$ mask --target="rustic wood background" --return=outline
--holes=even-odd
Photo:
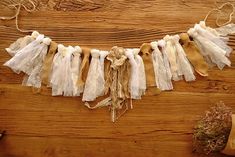
[[[196,157],[201,155],[192,153],[192,129],[196,121],[209,106],[219,101],[223,101],[235,110],[235,67],[233,63],[231,68],[226,67],[223,71],[213,68],[210,72],[210,76],[206,78],[198,77],[196,82],[186,83],[182,81],[174,83],[175,90],[171,92],[164,92],[158,96],[144,96],[142,100],[134,101],[134,109],[129,111],[115,123],[111,123],[108,109],[104,108],[91,111],[84,107],[80,98],[51,97],[49,89],[43,88],[41,94],[33,94],[30,88],[20,86],[23,76],[15,74],[2,64],[11,57],[3,50],[19,37],[25,35],[15,30],[14,21],[0,21],[0,28],[0,130],[7,130],[7,135],[0,142],[0,157],[54,157],[107,156],[149,157],[153,156],[166,157]],[[49,36],[58,43],[87,46],[102,49],[109,49],[115,45],[126,47],[139,47],[142,43],[160,39],[167,34],[173,34],[185,31],[204,18],[208,11],[214,7],[214,1],[209,0],[116,0],[43,0],[37,11],[31,14],[23,11],[20,17],[20,26],[26,29],[34,29]],[[1,6],[1,15],[11,15],[12,11]],[[235,48],[235,36],[231,36],[230,45]],[[235,64],[235,57],[233,53],[230,60]],[[214,16],[208,23],[213,24]],[[217,154],[211,156],[224,156]]]

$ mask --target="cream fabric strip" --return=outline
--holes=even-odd
[[[88,74],[86,81],[84,90],[83,95],[82,101],[93,101],[99,96],[103,95],[104,83],[104,79],[102,70],[100,62],[100,54],[99,50],[95,49],[92,49],[91,51],[91,55],[92,57],[89,69]]]
[[[166,42],[166,52],[170,65],[172,75],[172,79],[175,81],[183,80],[182,79],[182,75],[183,75],[181,70],[177,56],[177,52],[175,46],[173,44],[173,38],[171,36],[167,35],[164,38],[164,39]]]
[[[211,41],[219,47],[225,51],[225,55],[228,56],[229,56],[232,51],[232,48],[227,45],[227,41],[224,41],[224,40],[219,37],[221,36],[216,36],[212,33],[210,31],[206,31],[208,30],[203,28],[200,26],[202,25],[196,24],[194,27],[197,32],[204,37]]]
[[[139,83],[139,97],[140,97],[145,94],[146,88],[147,90],[146,77],[144,63],[142,57],[139,55],[140,49],[134,49],[133,54],[134,52],[134,57],[137,64],[137,66],[139,77],[138,75]]]
[[[72,57],[74,56],[72,56],[75,50],[72,46],[67,46],[69,47],[65,47],[65,49],[62,60],[61,65],[61,72],[63,75],[63,83],[62,81],[63,87],[63,95],[66,96],[74,96],[74,83],[72,77]]]
[[[134,99],[140,99],[139,88],[139,72],[138,65],[134,57],[134,49],[126,49],[125,51],[125,55],[126,55],[128,59],[130,64],[131,64],[131,74],[129,82],[129,90],[131,94],[131,98]]]
[[[73,86],[73,96],[80,96],[80,93],[82,93],[82,89],[81,89],[77,86],[77,82],[79,75],[80,70],[81,58],[82,49],[78,46],[75,46],[72,57],[71,70],[72,74]]]
[[[63,65],[65,54],[66,56],[67,51],[65,46],[61,44],[59,44],[58,47],[58,51],[55,55],[53,60],[52,71],[51,79],[50,81],[52,89],[52,96],[64,95],[63,94],[64,82],[65,78],[65,74],[63,70],[64,70],[64,63]]]
[[[181,68],[180,72],[181,71],[183,76],[184,76],[185,81],[193,81],[197,78],[194,75],[194,71],[192,66],[188,60],[184,51],[184,50],[180,44],[179,41],[180,38],[179,35],[174,35],[173,37],[172,35],[173,45],[176,49],[177,59],[180,70]]]
[[[151,46],[153,50],[154,50],[152,54],[154,66],[155,74],[156,75],[158,76],[158,85],[157,83],[158,88],[159,88],[164,91],[165,90],[172,90],[173,88],[173,86],[171,80],[172,77],[171,72],[165,50],[165,42],[163,39],[161,42],[159,40],[159,43],[155,41],[156,42],[151,42]],[[162,51],[161,53],[158,47],[158,46],[161,47]],[[159,44],[160,42],[161,44]]]

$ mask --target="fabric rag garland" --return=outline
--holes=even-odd
[[[172,80],[177,81],[183,79],[188,82],[196,80],[195,72],[202,76],[208,76],[208,70],[210,66],[216,65],[219,69],[223,69],[226,65],[231,67],[231,63],[228,58],[232,51],[232,48],[228,46],[228,35],[235,32],[235,24],[230,24],[214,29],[206,26],[205,21],[201,21],[200,23],[189,29],[187,33],[183,33],[179,35],[166,35],[163,39],[149,43],[145,43],[139,48],[125,48],[114,46],[110,51],[106,51],[77,46],[66,46],[58,44],[42,34],[35,31],[31,34],[17,40],[5,50],[13,57],[4,64],[18,74],[22,72],[26,74],[22,84],[26,86],[31,86],[36,88],[40,88],[42,84],[52,88],[52,96],[82,96],[82,100],[88,108],[93,109],[105,106],[110,106],[112,121],[114,121],[129,108],[132,108],[132,99],[139,99],[148,92],[153,95],[159,94],[160,91],[173,90]],[[100,96],[106,96],[106,98],[98,103],[94,106],[90,106],[89,102],[95,100]]]

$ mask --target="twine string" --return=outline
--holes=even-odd
[[[36,6],[34,2],[31,0],[20,0],[20,2],[14,2],[12,1],[10,2],[14,4],[11,4],[7,5],[7,7],[15,10],[15,14],[11,16],[0,16],[0,19],[3,20],[11,20],[15,19],[15,23],[16,27],[17,30],[24,33],[32,32],[35,30],[25,30],[20,28],[19,25],[19,16],[22,9],[22,8],[28,12],[30,13],[36,10]],[[31,7],[26,6],[26,4],[30,4]]]
[[[207,21],[209,16],[214,12],[217,12],[217,15],[215,23],[218,27],[224,26],[230,23],[232,22],[230,21],[232,21],[235,10],[235,6],[230,2],[228,2],[224,3],[220,6],[217,5],[217,1],[215,2],[216,8],[213,9],[209,11],[205,18],[204,19],[205,23]],[[232,8],[232,10],[228,16],[230,18],[227,21],[221,24],[219,21],[220,21],[222,14],[226,14],[224,13],[223,12],[223,8],[227,6],[231,6]]]

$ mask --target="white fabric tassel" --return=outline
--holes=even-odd
[[[7,48],[5,50],[12,56],[16,55],[15,54],[26,46],[33,41],[39,36],[39,33],[36,31],[35,31],[30,35],[28,35],[22,38],[20,38],[13,43]]]
[[[194,71],[190,63],[187,58],[183,48],[182,47],[179,42],[180,37],[178,36],[180,35],[175,35],[171,38],[173,38],[173,45],[175,46],[177,54],[177,59],[180,66],[180,70],[181,69],[183,76],[184,74],[185,81],[194,81],[196,79],[194,75]]]
[[[64,79],[63,86],[63,95],[66,96],[73,96],[74,87],[74,83],[72,77],[72,55],[75,50],[72,46],[70,46],[66,48],[64,56],[62,60],[62,64],[61,68],[62,67],[61,71],[63,75]]]
[[[30,75],[28,76],[27,80],[25,80],[23,81],[23,85],[37,87],[35,88],[40,88],[41,86],[41,79],[40,75],[42,68],[44,59],[46,55],[48,50],[48,46],[50,45],[51,39],[49,38],[44,38],[43,41],[40,46],[42,47],[38,48],[38,51],[34,58],[33,57],[31,62],[33,63],[32,67],[33,65],[33,70],[32,70]]]
[[[139,96],[141,96],[139,90],[140,89],[139,86],[139,79],[138,66],[135,60],[134,55],[134,49],[126,49],[125,52],[125,54],[128,58],[131,65],[131,74],[130,78],[129,85],[131,96],[132,99],[138,99],[142,98]]]
[[[166,52],[170,65],[172,75],[172,79],[175,81],[183,80],[182,79],[182,75],[183,75],[181,70],[180,67],[180,66],[177,59],[176,48],[173,46],[172,41],[172,37],[168,35],[164,37],[164,39],[166,42]]]
[[[82,89],[79,89],[77,85],[77,82],[79,74],[81,61],[81,56],[82,50],[79,46],[75,46],[75,48],[73,52],[72,64],[71,67],[72,65],[71,70],[72,74],[73,86],[73,96],[80,96],[80,94],[82,91]]]
[[[23,72],[29,75],[30,75],[31,72],[33,68],[31,65],[34,64],[30,61],[32,61],[32,57],[33,59],[38,51],[38,48],[42,46],[40,45],[44,38],[44,35],[39,35],[36,40],[35,40],[19,51],[8,61],[5,63],[4,64],[4,65],[9,67],[15,72],[19,74],[21,72]]]
[[[52,91],[52,96],[56,96],[64,94],[63,93],[63,88],[64,84],[63,86],[64,80],[64,73],[62,73],[62,69],[63,63],[62,65],[63,58],[66,52],[66,48],[61,44],[59,44],[58,47],[58,51],[55,55],[53,60],[52,71],[50,83],[51,83]]]
[[[158,79],[158,88],[159,88],[164,91],[165,90],[172,90],[173,88],[173,86],[171,80],[172,77],[171,72],[169,65],[169,63],[166,55],[165,48],[165,42],[163,39],[160,43],[160,44],[157,42],[153,42],[152,41],[151,46],[154,51],[152,53],[154,67],[155,75],[157,75],[157,77],[154,77]],[[159,45],[163,51],[164,52],[160,52],[160,51],[158,47]]]
[[[139,83],[139,96],[140,96],[144,95],[147,88],[146,81],[145,69],[143,60],[141,56],[139,55],[140,49],[135,49],[133,50],[134,54],[134,57],[137,64],[138,73]]]
[[[163,60],[166,72],[167,77],[166,75],[166,77],[168,81],[168,86],[167,91],[168,89],[171,90],[173,89],[172,81],[171,83],[172,77],[172,75],[170,65],[166,52],[166,48],[165,45],[166,47],[166,42],[163,40],[159,40],[158,43],[158,45],[161,49]]]
[[[88,74],[86,81],[84,90],[83,95],[82,101],[94,101],[98,96],[102,95],[103,89],[100,88],[100,84],[104,84],[104,79],[103,81],[102,74],[101,65],[99,59],[100,54],[99,50],[93,49],[91,51],[91,55],[92,57],[89,69]]]
[[[196,24],[195,27],[194,27],[197,32],[201,35],[214,43],[219,47],[224,50],[224,51],[227,57],[228,56],[229,56],[232,51],[232,48],[227,45],[227,42],[226,42],[219,37],[220,36],[215,36],[214,34],[210,32],[205,29],[204,29],[198,24]]]
[[[203,51],[202,55],[206,55],[205,54],[209,56],[211,61],[218,66],[219,69],[224,69],[222,68],[226,65],[231,66],[231,63],[229,59],[225,56],[226,52],[214,43],[206,38],[205,38],[198,33],[196,31],[194,28],[190,28],[192,29],[189,29],[188,34],[193,37],[197,44],[198,43],[202,47],[204,52]]]

